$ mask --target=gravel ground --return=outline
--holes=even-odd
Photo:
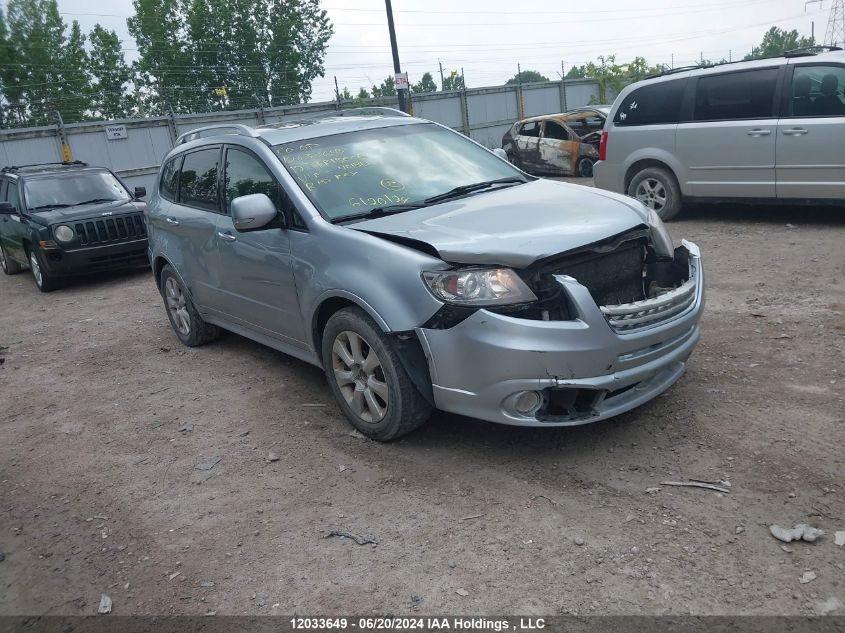
[[[845,613],[845,549],[834,546],[834,530],[845,530],[845,284],[845,210],[719,207],[691,208],[669,226],[676,239],[689,237],[703,248],[708,292],[702,339],[684,379],[657,400],[614,420],[580,428],[524,431],[437,412],[428,425],[398,443],[386,445],[355,438],[333,402],[319,370],[232,334],[200,349],[182,348],[173,334],[148,271],[79,280],[54,294],[40,295],[27,274],[0,278],[0,345],[7,347],[0,375],[0,614],[94,614],[102,592],[112,597],[114,614],[452,613],[483,614],[784,614]],[[827,532],[815,543],[784,544],[769,536],[768,525],[805,522]],[[661,481],[693,479],[730,482],[730,493],[661,486]],[[325,535],[334,529],[374,537],[375,545]],[[194,467],[217,456],[222,459],[206,472]],[[817,578],[802,584],[806,570]]]

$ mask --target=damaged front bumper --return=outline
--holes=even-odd
[[[449,329],[418,328],[417,332],[429,362],[435,405],[442,410],[500,423],[524,426],[573,426],[605,419],[639,406],[668,389],[685,372],[687,359],[700,338],[699,324],[704,302],[703,274],[698,246],[686,241],[677,251],[688,255],[689,279],[676,289],[652,299],[616,306],[599,307],[586,288],[571,277],[556,276],[577,314],[572,320],[548,321],[516,318],[481,309]]]

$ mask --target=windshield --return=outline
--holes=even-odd
[[[410,124],[346,133],[275,146],[274,150],[301,187],[330,219],[335,220],[348,216],[357,216],[372,209],[418,202],[442,194],[462,185],[522,176],[516,169],[461,135],[432,124]]]
[[[31,210],[45,209],[58,206],[72,206],[94,201],[124,201],[130,199],[130,195],[117,178],[108,172],[91,172],[26,180],[24,191],[27,208]]]

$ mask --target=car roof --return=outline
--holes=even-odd
[[[73,162],[51,163],[24,165],[14,165],[6,166],[0,169],[0,174],[12,177],[50,176],[70,174],[84,172],[95,172],[110,171],[104,167],[90,166],[82,161],[75,161]]]
[[[209,144],[230,141],[234,137],[259,139],[267,145],[271,146],[357,131],[415,124],[433,124],[429,121],[410,116],[400,111],[389,108],[362,108],[333,112],[329,112],[310,117],[254,127],[240,124],[229,124],[223,123],[194,129],[179,136],[176,145],[171,153],[176,154],[182,149],[187,150]]]
[[[595,114],[607,115],[607,113],[599,108],[604,107],[610,108],[607,106],[586,106],[588,107],[577,108],[566,112],[540,115],[523,119],[516,122],[519,124],[549,120],[553,120],[561,122],[565,122],[588,117]]]

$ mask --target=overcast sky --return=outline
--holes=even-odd
[[[551,79],[558,79],[562,61],[566,68],[613,53],[619,61],[625,62],[640,54],[651,63],[692,64],[702,56],[713,60],[746,55],[772,25],[810,35],[813,20],[818,41],[824,37],[831,0],[805,5],[804,0],[681,0],[677,2],[654,0],[569,3],[536,0],[392,0],[402,68],[409,73],[411,82],[416,82],[425,71],[431,72],[439,85],[438,60],[442,61],[445,74],[463,67],[468,88],[500,84],[516,73],[518,67],[539,71]],[[326,58],[326,77],[315,81],[312,102],[333,99],[335,74],[340,85],[355,93],[361,85],[368,88],[393,73],[391,54],[383,0],[326,0],[322,2],[335,27]],[[77,19],[86,32],[98,22],[119,32],[128,62],[136,57],[135,45],[126,28],[126,19],[132,12],[132,0],[57,0],[66,22]]]

